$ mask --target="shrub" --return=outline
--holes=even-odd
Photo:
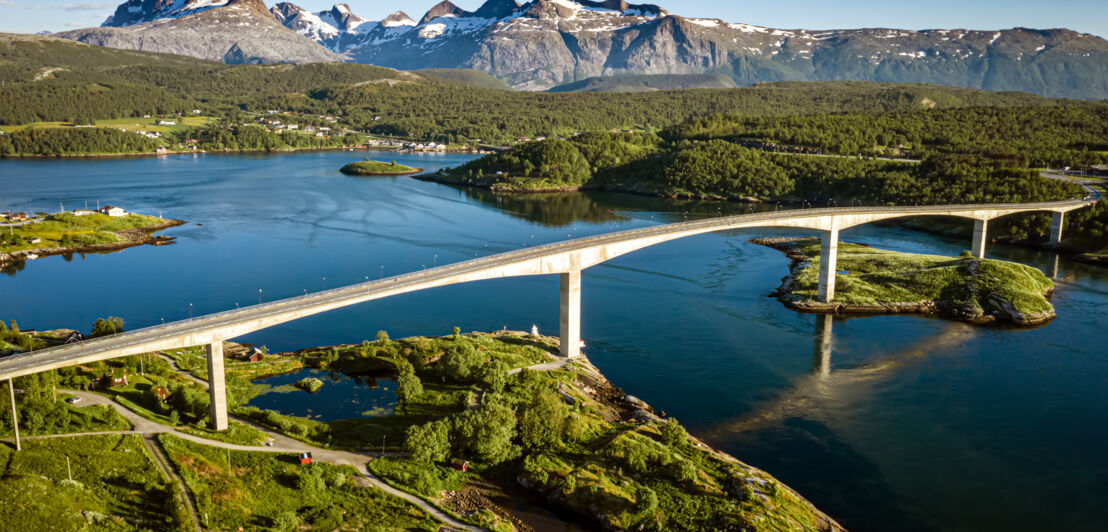
[[[445,421],[440,420],[421,425],[415,425],[408,428],[406,435],[405,448],[411,455],[412,460],[427,464],[445,461],[449,456],[450,451],[449,428]]]
[[[485,357],[470,344],[458,344],[449,348],[438,363],[444,376],[452,380],[467,381],[472,378],[485,361]]]
[[[664,444],[670,447],[679,447],[684,445],[687,441],[688,435],[685,429],[679,425],[676,419],[670,418],[660,429],[662,440]]]

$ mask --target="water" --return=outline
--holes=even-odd
[[[794,313],[769,296],[788,270],[781,253],[746,242],[753,236],[804,234],[782,230],[752,230],[687,238],[637,252],[584,272],[583,329],[590,358],[618,385],[683,421],[695,435],[778,477],[853,530],[1083,530],[1103,520],[1108,466],[1101,453],[1108,441],[1108,356],[1103,305],[1108,304],[1108,271],[1059,259],[1054,303],[1060,318],[1034,331],[975,327],[940,320],[908,316],[832,320],[825,350],[822,317]],[[508,198],[403,178],[349,178],[336,170],[365,154],[327,152],[265,156],[195,156],[129,160],[0,162],[0,210],[38,210],[80,207],[86,199],[194,222],[164,233],[179,238],[176,246],[132,248],[116,254],[43,258],[0,278],[0,315],[28,327],[90,327],[97,316],[122,315],[130,329],[161,322],[208,313],[280,298],[543,243],[654,224],[747,209],[738,205],[682,203],[616,193]],[[479,282],[389,298],[282,325],[239,339],[275,350],[358,342],[385,328],[392,337],[494,329],[558,331],[558,278],[544,276]],[[957,255],[969,242],[893,228],[866,226],[844,231],[843,239],[897,250]],[[1055,274],[1055,256],[1045,252],[993,245],[989,256],[1017,260]],[[400,163],[432,170],[470,159],[462,155],[387,155]]]
[[[253,381],[254,388],[259,394],[248,402],[249,406],[278,411],[284,414],[304,417],[326,422],[361,417],[384,417],[392,414],[397,404],[395,382],[387,377],[377,379],[372,376],[352,376],[306,368],[300,371]],[[307,378],[317,378],[325,384],[316,393],[309,393],[294,386],[297,381]]]

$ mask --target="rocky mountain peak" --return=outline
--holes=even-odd
[[[516,0],[489,0],[474,12],[474,15],[481,18],[492,18],[497,19],[509,16],[514,13],[519,9],[520,5]]]
[[[406,26],[413,26],[417,23],[409,15],[402,11],[397,11],[382,20],[381,25],[385,27]]]
[[[467,15],[469,13],[447,0],[444,1],[432,7],[424,16],[420,21],[420,25],[424,24],[435,18],[453,16],[459,17]]]

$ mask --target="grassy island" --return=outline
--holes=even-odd
[[[967,253],[955,258],[940,256],[902,253],[871,248],[860,244],[840,243],[838,251],[838,270],[835,300],[829,304],[816,301],[820,263],[820,242],[816,239],[756,239],[752,241],[784,251],[794,260],[790,274],[776,295],[789,307],[802,311],[848,313],[911,313],[934,314],[975,323],[1009,323],[1021,326],[1035,326],[1057,317],[1047,297],[1053,292],[1053,282],[1037,269],[1016,263],[970,257]]]
[[[54,255],[77,252],[113,251],[137,245],[171,243],[174,239],[166,237],[153,237],[152,233],[165,228],[181,225],[185,222],[132,213],[115,216],[87,212],[79,214],[71,212],[53,214],[41,213],[32,216],[25,222],[2,222],[5,226],[0,227],[0,265],[39,256]]]
[[[390,163],[367,160],[348,164],[342,168],[341,172],[347,175],[358,176],[397,176],[414,174],[422,171],[422,169],[410,167],[398,164],[394,161]]]
[[[318,392],[323,386],[323,381],[316,378],[306,378],[300,380],[295,383],[295,387],[307,392],[312,393]]]

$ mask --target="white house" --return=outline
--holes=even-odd
[[[175,126],[177,125],[176,121],[163,120],[159,120],[156,125],[163,126]]]
[[[95,211],[87,210],[75,210],[71,213],[75,216],[83,216],[90,215],[95,213]]]
[[[110,205],[106,205],[100,209],[100,213],[113,217],[119,217],[126,216],[127,212],[122,208]]]

